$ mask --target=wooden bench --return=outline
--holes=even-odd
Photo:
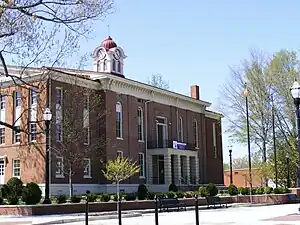
[[[288,196],[290,203],[300,203],[300,198],[298,198],[296,194],[288,194]]]
[[[167,211],[171,208],[177,208],[179,212],[181,210],[179,209],[184,209],[186,212],[186,204],[182,203],[179,202],[178,198],[159,198],[159,207],[161,212],[164,209],[168,210]]]
[[[217,207],[215,206],[219,206],[221,207],[225,206],[227,209],[227,201],[224,199],[219,198],[221,197],[215,196],[207,196],[206,198],[207,204],[207,208],[210,208],[212,205],[215,209]]]

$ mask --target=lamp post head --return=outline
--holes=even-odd
[[[49,108],[46,108],[43,114],[43,119],[46,121],[51,121],[52,117],[52,114]]]
[[[231,156],[232,152],[232,149],[229,149],[229,153]]]
[[[300,99],[300,86],[298,82],[296,81],[294,81],[293,86],[290,88],[291,94],[294,100]]]

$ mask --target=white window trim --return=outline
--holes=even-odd
[[[17,132],[14,130],[12,131],[13,135],[13,143],[11,143],[16,145],[20,144],[20,141],[16,142],[18,141],[16,141],[16,136]],[[20,138],[21,141],[21,132],[17,133],[19,134]],[[19,127],[20,130],[20,126],[14,126],[16,127],[14,128]]]
[[[13,158],[13,162],[12,165],[13,163],[12,168],[12,177],[15,177],[20,179],[21,173],[21,163],[19,159],[14,159]],[[14,175],[14,171],[16,168],[14,162],[17,160],[19,161],[19,168],[18,168],[20,172],[20,176],[16,176]]]
[[[89,175],[85,175],[82,177],[89,179],[87,178],[92,178],[91,174],[91,170],[92,166],[91,168],[91,162],[90,158],[84,158],[84,161],[88,161],[89,169]]]
[[[30,105],[33,106],[37,106],[38,96],[37,97],[37,92],[38,92],[36,88],[32,88],[31,90],[30,88]],[[35,93],[36,102],[34,103],[32,103],[33,95],[34,91]]]
[[[14,90],[14,107],[16,108],[20,108],[22,104],[22,95],[21,91],[16,90],[15,92]],[[16,103],[17,101],[17,93],[21,94],[20,95],[20,104],[18,107]]]
[[[193,125],[194,129],[194,133],[196,129],[196,134],[193,135],[196,137],[195,144],[196,144],[195,147],[197,149],[199,149],[199,135],[198,126],[198,122],[195,118],[194,120],[194,124],[197,126],[194,127]]]
[[[121,152],[120,156],[121,154],[121,158],[123,158],[123,151],[117,151],[117,157],[119,152],[120,154]]]
[[[29,135],[29,143],[32,143],[37,141],[37,122],[33,121],[35,122],[30,122],[29,125],[30,132]],[[35,140],[31,140],[32,134],[31,124],[35,124],[36,126],[36,130],[35,135],[36,139]]]
[[[139,136],[138,138],[138,142],[144,142],[144,118],[143,111],[142,107],[138,107],[138,111],[142,112],[141,113],[141,135],[142,139],[139,139]]]
[[[86,143],[84,139],[84,143],[83,144],[87,146],[90,144],[90,128],[89,127],[85,127],[82,129],[87,129],[87,134],[88,138]],[[85,136],[85,132],[84,130],[84,134]],[[85,140],[85,137],[84,138]]]
[[[6,140],[5,136],[6,138],[6,133],[5,135],[6,130],[5,127],[1,127],[0,129],[3,129],[4,133],[3,131],[4,135],[4,143],[1,143],[0,141],[0,145],[5,145]]]
[[[139,159],[140,161],[140,157],[142,154],[143,162],[143,166],[142,164],[143,168],[143,172],[142,176],[139,175],[140,180],[141,179],[144,179],[145,177],[145,157],[144,153],[141,153],[140,151],[139,155]]]
[[[123,140],[123,117],[122,108],[122,104],[119,102],[117,102],[116,105],[116,113],[118,112],[117,109],[117,105],[121,106],[120,107],[120,137],[117,137],[117,134],[116,137],[118,140]],[[116,121],[117,123],[117,119],[116,117]]]
[[[62,163],[62,169],[61,174],[57,174],[55,170],[56,178],[65,178],[63,171],[64,169],[64,158],[60,156],[56,156],[56,165],[57,167],[57,163],[58,159],[60,159]],[[57,171],[57,168],[56,169]]]

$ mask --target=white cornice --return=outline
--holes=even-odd
[[[205,117],[207,117],[213,119],[219,120],[224,117],[223,115],[219,113],[206,110],[205,111]]]

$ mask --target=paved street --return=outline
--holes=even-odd
[[[211,225],[215,224],[222,225],[246,224],[253,225],[275,225],[300,224],[300,214],[297,216],[299,204],[290,204],[286,205],[264,206],[243,207],[239,206],[232,207],[225,209],[221,209],[199,210],[200,224],[205,225]],[[186,212],[159,213],[159,225],[195,225],[195,211],[188,211]],[[32,224],[37,224],[45,222],[69,219],[72,218],[76,218],[76,216],[64,215],[57,215],[53,216],[25,217],[16,218],[1,216],[0,219],[0,224]],[[144,215],[137,217],[123,219],[123,225],[154,225],[154,214],[144,214]],[[118,225],[118,221],[114,219],[112,220],[89,221],[89,225]],[[69,223],[64,223],[64,225],[84,225],[84,220],[79,222]],[[50,223],[54,225],[59,223]]]

